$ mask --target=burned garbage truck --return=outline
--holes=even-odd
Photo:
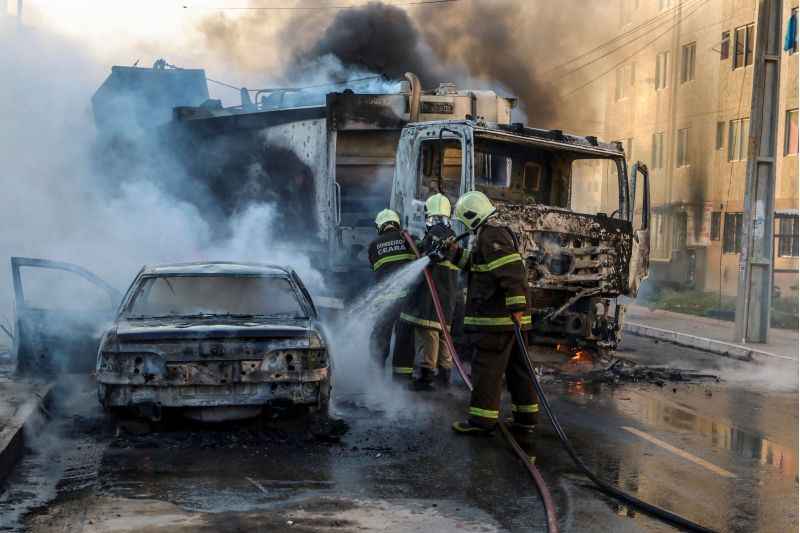
[[[265,234],[284,238],[271,240],[274,246],[288,246],[311,257],[316,267],[326,275],[325,291],[314,296],[323,308],[328,297],[345,300],[371,278],[366,253],[374,234],[374,214],[389,205],[401,214],[404,226],[418,236],[424,231],[424,199],[438,191],[448,196],[453,204],[459,195],[474,189],[482,190],[500,207],[497,215],[517,232],[529,269],[535,324],[534,342],[607,351],[617,347],[625,308],[615,302],[622,296],[634,296],[649,267],[649,189],[647,168],[638,162],[628,170],[622,146],[556,131],[529,128],[510,122],[515,99],[501,97],[490,91],[459,90],[452,84],[442,84],[434,90],[423,91],[415,75],[408,73],[405,82],[325,94],[289,88],[241,92],[241,105],[224,108],[218,100],[208,100],[205,84],[185,93],[195,97],[176,99],[168,115],[162,107],[158,125],[151,136],[169,157],[162,167],[167,187],[173,170],[189,177],[190,188],[183,183],[172,191],[197,205],[205,215],[227,217],[253,201],[278,206],[278,218]],[[183,69],[161,70],[116,67],[93,101],[100,137],[115,138],[114,131],[103,118],[142,90],[121,90],[132,83],[112,83],[117,75],[141,77],[150,88],[163,76],[182,76]],[[580,197],[590,187],[603,189],[604,200],[587,207]]]
[[[453,203],[464,192],[480,190],[493,200],[498,210],[496,217],[515,231],[520,242],[521,253],[527,264],[533,311],[532,343],[588,349],[600,354],[614,350],[620,340],[624,306],[616,302],[620,296],[635,297],[640,283],[647,276],[649,261],[649,181],[647,168],[640,162],[632,166],[629,177],[622,146],[604,143],[593,137],[579,137],[558,131],[528,128],[519,124],[503,125],[467,120],[415,123],[405,127],[399,141],[391,206],[400,213],[405,226],[417,234],[424,230],[424,200],[436,191],[447,195]],[[598,182],[613,193],[603,203],[610,212],[581,213],[575,201],[577,191],[594,186]]]

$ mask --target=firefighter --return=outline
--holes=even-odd
[[[399,215],[394,210],[386,209],[378,213],[375,220],[378,237],[370,244],[368,254],[370,263],[379,283],[416,258],[404,237],[401,228]],[[377,297],[381,300],[381,316],[378,316],[370,338],[370,354],[382,368],[389,349],[393,327],[395,330],[395,359],[406,360],[410,353],[413,361],[413,330],[408,326],[397,323],[407,295],[405,291],[388,290]],[[392,373],[409,380],[413,370],[413,365],[395,366]]]
[[[453,365],[452,355],[447,348],[429,288],[423,277],[410,293],[400,320],[413,326],[414,352],[419,369],[417,377],[412,380],[411,388],[415,390],[434,390],[434,380],[443,388],[447,388],[450,383]],[[455,237],[449,223],[451,208],[450,202],[444,194],[435,194],[426,200],[425,209],[426,234],[418,247],[423,254],[431,250],[437,243]],[[447,322],[446,327],[450,327],[457,294],[458,267],[446,260],[432,264],[429,268],[441,302]],[[400,363],[413,365],[413,360]]]
[[[472,191],[463,195],[455,205],[455,215],[475,236],[471,251],[454,244],[451,249],[452,260],[461,268],[468,272],[468,291],[464,322],[464,331],[476,334],[476,353],[472,366],[474,388],[471,397],[467,420],[453,423],[453,428],[456,432],[468,434],[484,434],[492,431],[498,420],[504,375],[512,399],[513,429],[524,432],[532,431],[538,419],[538,400],[527,372],[523,357],[515,340],[514,323],[520,324],[525,338],[531,326],[526,268],[520,253],[516,235],[509,228],[494,221],[492,217],[496,210],[490,200],[480,191]]]

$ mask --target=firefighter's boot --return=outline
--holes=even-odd
[[[514,434],[526,435],[533,434],[537,426],[537,424],[526,420],[524,423],[516,421],[510,418],[505,421],[509,427]]]
[[[444,389],[448,389],[450,386],[452,373],[452,369],[439,368],[437,376],[437,387]]]
[[[411,381],[409,388],[416,391],[431,391],[435,390],[434,385],[434,370],[427,368],[420,368],[420,372],[419,376]]]
[[[514,416],[506,421],[513,433],[522,435],[534,433],[536,427],[538,423],[538,404],[535,405],[536,412],[529,412],[533,410],[531,409],[527,412],[514,412]],[[534,406],[528,406],[532,408]]]
[[[408,386],[410,381],[410,374],[393,372],[391,375],[391,379],[393,383],[402,387]]]

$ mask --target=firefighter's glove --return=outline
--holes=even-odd
[[[435,263],[439,263],[448,259],[451,254],[450,250],[452,245],[454,242],[452,238],[440,240],[434,240],[427,254],[431,261]]]

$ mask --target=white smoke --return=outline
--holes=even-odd
[[[108,66],[95,64],[78,44],[47,33],[23,27],[5,26],[0,18],[0,79],[0,115],[3,125],[0,130],[0,277],[0,317],[13,314],[9,258],[13,256],[37,257],[74,263],[89,269],[123,291],[143,264],[201,260],[258,261],[292,265],[309,284],[321,282],[321,277],[309,259],[275,243],[281,231],[274,227],[275,209],[269,204],[246,205],[227,222],[228,228],[211,228],[196,206],[174,198],[166,189],[197,187],[182,175],[161,176],[154,165],[136,165],[137,170],[123,174],[120,182],[114,182],[92,161],[96,134],[89,106],[92,95],[108,71]],[[143,154],[142,158],[155,160],[159,154]]]

